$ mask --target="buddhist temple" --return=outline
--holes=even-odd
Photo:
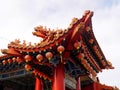
[[[38,26],[34,28],[34,32],[32,34],[37,37],[42,39],[41,41],[36,43],[32,44],[32,40],[28,44],[25,40],[22,42],[18,39],[15,40],[10,42],[7,49],[3,49],[0,51],[4,54],[0,56],[0,90],[115,90],[114,87],[110,86],[100,83],[99,78],[97,74],[105,69],[114,69],[110,61],[107,60],[104,55],[94,35],[92,27],[92,20],[93,12],[87,10],[82,17],[83,18],[77,19],[79,18],[73,18],[72,21],[67,29],[61,30],[63,29],[52,30],[43,26]]]

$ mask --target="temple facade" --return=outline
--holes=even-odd
[[[112,69],[114,68],[111,63],[111,62],[106,59],[94,35],[92,28],[92,20],[93,12],[89,11],[85,11],[84,15],[80,19],[76,18],[73,18],[72,21],[67,29],[61,30],[63,29],[52,30],[48,28],[41,26],[39,26],[35,27],[35,32],[34,30],[33,35],[43,39],[42,40],[42,41],[37,43],[31,44],[32,40],[30,43],[26,43],[26,41],[21,42],[21,41],[16,39],[16,40],[9,43],[7,49],[3,49],[0,51],[4,54],[0,57],[0,90],[118,90],[114,88],[115,87],[105,85],[100,83],[97,74],[103,70],[104,69]]]

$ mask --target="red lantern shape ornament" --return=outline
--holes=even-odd
[[[25,70],[28,71],[31,69],[31,66],[28,64],[25,65]]]
[[[46,58],[48,58],[49,61],[53,56],[54,55],[50,52],[48,52],[45,54]]]
[[[17,57],[17,60],[18,64],[22,63],[22,59],[19,57]]]
[[[13,62],[12,59],[8,59],[8,63],[11,64]]]
[[[79,53],[77,57],[82,60],[84,59],[84,54],[83,53]]]
[[[6,59],[5,61],[4,59],[2,62],[3,65],[6,65],[7,63]]]
[[[57,50],[61,55],[64,50],[65,50],[64,46],[61,45],[57,47]]]
[[[24,58],[26,62],[28,62],[32,60],[32,57],[30,55],[26,55]]]
[[[12,58],[13,62],[16,62],[16,58],[14,57]]]
[[[36,56],[36,58],[40,63],[43,59],[43,55],[39,54]]]
[[[33,71],[33,73],[36,77],[38,73],[38,72],[35,68]]]
[[[74,45],[75,48],[78,49],[81,47],[81,42],[75,42]]]

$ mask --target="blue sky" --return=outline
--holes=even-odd
[[[119,59],[120,57],[119,53],[120,49],[120,40],[119,42],[120,34],[120,29],[119,25],[120,19],[120,11],[119,13],[120,7],[120,0],[58,0],[10,0],[2,0],[0,4],[0,49],[3,48],[7,48],[7,44],[15,39],[26,40],[29,42],[38,42],[41,40],[40,39],[32,35],[33,30],[34,32],[34,27],[38,25],[41,25],[56,29],[57,28],[67,28],[73,17],[81,18],[85,10],[90,10],[94,12],[94,15],[92,20],[93,22],[93,29],[96,37],[107,59],[112,62],[112,63],[115,68],[114,70],[104,70],[101,74],[100,72],[99,76],[101,83],[114,86],[117,85],[120,89],[120,77],[119,79],[120,73],[120,63]]]

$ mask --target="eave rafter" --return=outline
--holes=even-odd
[[[90,54],[93,58],[96,57],[97,57],[96,60],[93,61],[99,62],[101,62],[97,64],[100,65],[101,69],[106,69],[104,68],[108,69],[106,68],[113,69],[114,67],[113,68],[111,63],[110,66],[107,62],[107,61],[98,43],[94,35],[92,28],[91,16],[93,15],[93,11],[90,15],[89,13],[88,16],[86,20],[84,21],[86,21],[85,26],[85,28],[82,33],[82,36],[86,45],[87,45],[88,49],[87,52],[88,50]]]
[[[84,53],[86,57],[90,62],[97,71],[98,73],[99,71],[102,72],[102,70],[99,66],[95,61],[95,60],[91,55],[88,49],[86,48],[88,47],[83,47]]]

